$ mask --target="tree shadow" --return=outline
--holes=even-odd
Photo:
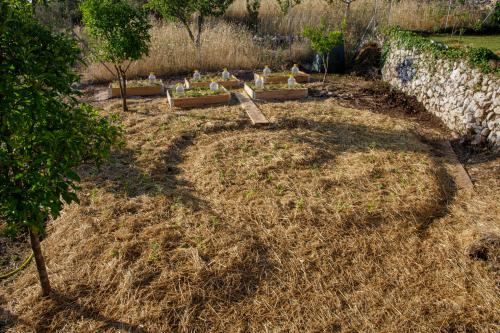
[[[102,322],[99,330],[114,329],[126,332],[143,333],[147,333],[148,331],[138,325],[134,325],[118,320],[113,319],[101,314],[99,311],[90,307],[84,306],[78,303],[78,298],[74,297],[70,297],[54,291],[50,295],[50,305],[48,305],[38,319],[35,325],[36,332],[52,332],[58,329],[53,327],[53,320],[60,312],[67,311],[72,311],[76,317]],[[92,288],[88,286],[84,286],[81,290],[92,290]],[[64,321],[56,323],[59,325],[65,325]]]
[[[28,325],[26,321],[23,320],[18,316],[14,314],[8,310],[4,308],[6,301],[1,295],[0,297],[0,332],[5,332],[10,328],[15,326],[19,323],[26,325]]]
[[[269,247],[254,233],[245,232],[238,237],[246,242],[239,245],[240,251],[228,265],[215,265],[204,268],[199,275],[199,281],[195,283],[201,288],[194,288],[189,304],[191,316],[195,321],[204,310],[225,307],[229,308],[247,300],[255,295],[262,284],[272,278],[272,273],[277,270],[276,265],[271,258],[269,251]],[[181,323],[184,315],[183,311],[179,311],[167,319],[171,328],[175,331],[182,331]],[[160,298],[165,296],[159,293],[155,298]]]
[[[131,197],[142,195],[163,195],[179,199],[193,211],[205,210],[212,212],[211,204],[197,193],[195,186],[183,176],[184,171],[178,166],[185,161],[186,150],[195,144],[199,136],[213,135],[224,132],[230,135],[238,131],[255,131],[256,135],[262,136],[268,133],[298,129],[308,130],[307,134],[292,133],[294,140],[306,144],[317,152],[311,159],[303,161],[303,167],[333,163],[338,156],[347,152],[368,152],[375,149],[421,153],[429,156],[434,163],[434,170],[439,186],[442,190],[439,204],[416,213],[420,231],[423,236],[432,222],[448,213],[448,204],[455,195],[457,190],[455,182],[442,163],[442,159],[447,157],[442,153],[442,141],[423,138],[416,132],[404,130],[385,130],[375,129],[366,125],[331,121],[316,121],[301,117],[280,118],[274,123],[256,129],[243,120],[227,123],[219,123],[209,127],[199,127],[182,132],[170,142],[147,175],[136,166],[134,150],[123,150],[114,154],[110,163],[103,168],[103,173],[97,176],[100,183],[105,185],[112,191],[121,192]],[[426,149],[408,144],[402,137],[413,136],[431,149]],[[451,159],[449,163],[457,163]]]

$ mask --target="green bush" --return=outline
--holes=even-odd
[[[462,48],[450,47],[446,45],[421,36],[409,31],[398,29],[400,28],[392,28],[385,32],[388,37],[383,47],[383,59],[385,59],[388,51],[389,52],[392,42],[397,46],[409,49],[414,49],[428,53],[433,55],[436,59],[440,58],[452,60],[457,60],[462,59],[467,61],[472,66],[484,73],[489,73],[500,74],[500,67],[493,68],[489,63],[490,60],[498,60],[499,58],[494,52],[486,48],[478,48],[466,47]]]

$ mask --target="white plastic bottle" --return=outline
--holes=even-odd
[[[224,68],[223,73],[222,71],[222,76],[223,80],[229,80],[231,75],[229,71],[228,72],[227,68]]]
[[[296,80],[293,75],[290,75],[290,76],[288,80],[288,86],[289,88],[293,88],[296,84]]]
[[[149,75],[148,79],[152,84],[155,80],[156,82],[156,77],[154,73],[152,71]]]
[[[291,70],[291,73],[295,75],[299,73],[300,71],[300,70],[297,64],[294,64],[294,65]]]
[[[264,87],[264,80],[260,77],[258,77],[255,81],[255,85],[256,89],[263,89]]]
[[[184,85],[180,84],[178,84],[176,88],[176,94],[179,96],[185,96],[185,90]]]
[[[219,89],[219,84],[217,82],[213,81],[210,84],[210,90],[214,92],[217,92]]]
[[[201,75],[199,71],[197,70],[195,70],[193,76],[193,80],[197,81],[201,80]]]
[[[263,75],[266,77],[270,75],[271,75],[272,72],[270,68],[268,68],[270,67],[266,65],[263,71]]]

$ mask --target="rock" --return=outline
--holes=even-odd
[[[487,141],[491,142],[495,142],[496,140],[496,134],[493,132],[491,132],[487,138]]]
[[[489,128],[484,128],[481,132],[481,136],[486,137],[491,133],[489,132],[491,132]]]
[[[474,112],[474,116],[477,118],[482,118],[484,114],[484,113],[483,109],[479,108]]]
[[[481,144],[482,140],[483,142],[483,137],[480,135],[476,135],[472,141],[471,144],[473,145],[477,145]]]

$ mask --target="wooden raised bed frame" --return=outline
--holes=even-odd
[[[293,100],[307,98],[308,96],[308,88],[295,88],[291,89],[269,90],[264,90],[260,91],[252,89],[249,85],[245,84],[244,87],[245,92],[254,100]]]
[[[132,96],[147,96],[160,95],[164,94],[165,89],[162,81],[160,79],[160,85],[151,86],[131,87],[127,87],[127,97]],[[112,86],[112,84],[110,84],[108,90],[109,98],[121,97],[120,87],[114,88]]]
[[[254,79],[256,80],[260,78],[262,78],[266,84],[268,84],[287,83],[289,78],[291,74],[291,72],[288,74],[276,75],[272,75],[266,78],[264,77],[262,73],[254,73]],[[295,78],[297,83],[308,83],[310,80],[310,75],[301,71],[299,73],[294,75],[294,79]]]
[[[233,75],[232,74],[230,79],[226,81],[222,80],[217,80],[216,82],[226,88],[226,89],[241,88],[243,84],[242,83],[238,78]],[[185,84],[186,88],[207,87],[209,87],[211,81],[193,82],[191,82],[189,78],[185,78]]]
[[[231,94],[225,87],[221,87],[224,93],[217,95],[190,97],[175,98],[171,95],[169,90],[167,90],[167,96],[170,107],[171,108],[177,107],[182,108],[191,108],[200,107],[217,104],[225,104],[230,102],[231,98]]]

